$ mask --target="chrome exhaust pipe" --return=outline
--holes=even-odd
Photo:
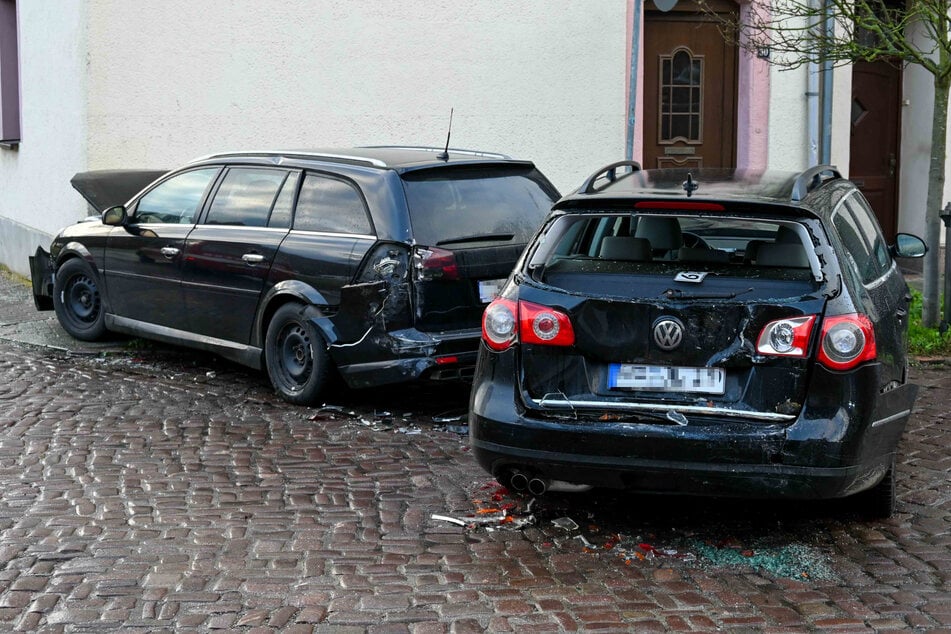
[[[529,486],[529,478],[525,473],[515,470],[517,471],[513,471],[509,479],[509,483],[512,489],[518,492],[525,491]]]
[[[540,477],[533,477],[528,483],[528,491],[533,495],[537,497],[543,496],[549,487],[548,481]]]

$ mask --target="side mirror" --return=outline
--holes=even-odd
[[[896,236],[896,244],[889,248],[893,256],[903,258],[919,258],[924,256],[928,250],[927,246],[922,239],[914,235],[905,233],[898,233]]]
[[[127,213],[125,207],[121,205],[116,205],[105,210],[102,215],[102,220],[103,224],[111,226],[120,226],[126,223],[127,217]]]

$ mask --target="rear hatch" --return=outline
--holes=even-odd
[[[521,385],[527,406],[546,412],[605,420],[651,418],[684,424],[684,417],[713,416],[780,422],[794,419],[802,407],[828,290],[819,258],[810,246],[818,224],[782,218],[645,212],[636,214],[618,213],[565,215],[550,225],[540,248],[529,256],[526,281],[518,288],[522,321],[551,309],[568,319],[561,324],[573,331],[573,340],[556,337],[564,346],[522,337]]]
[[[403,173],[402,177],[407,200],[415,245],[413,253],[415,326],[420,330],[434,332],[479,328],[482,312],[512,270],[527,243],[544,221],[558,195],[557,191],[531,164],[506,163],[486,165],[447,166]]]

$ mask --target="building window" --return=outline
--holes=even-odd
[[[702,138],[702,110],[703,56],[695,56],[685,49],[679,49],[669,56],[665,55],[660,58],[661,67],[659,92],[661,101],[659,109],[660,125],[660,143],[669,143],[679,140],[689,142],[700,142]]]
[[[16,0],[0,0],[0,144],[7,146],[15,146],[20,140],[20,106]]]

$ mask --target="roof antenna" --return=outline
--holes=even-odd
[[[438,160],[448,161],[449,157],[448,150],[450,140],[453,112],[454,108],[451,108],[450,113],[449,129],[447,133],[447,138],[444,151],[437,156]]]
[[[683,182],[682,188],[686,191],[688,198],[692,196],[693,192],[699,189],[699,185],[693,181],[692,173],[688,172],[687,176],[687,180]]]

